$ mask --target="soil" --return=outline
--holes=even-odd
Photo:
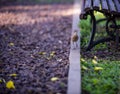
[[[67,82],[69,66],[68,55],[69,57],[70,42],[72,19],[72,4],[66,4],[68,5],[60,4],[62,5],[56,4],[52,5],[14,5],[4,6],[0,8],[0,62],[0,78],[3,82],[0,82],[0,94],[66,94],[67,90]],[[6,88],[5,83],[10,80],[14,81],[15,89],[10,89]],[[54,81],[50,79],[54,77],[57,77],[58,79]],[[10,76],[10,74],[17,74],[17,76]]]

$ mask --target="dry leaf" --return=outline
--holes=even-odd
[[[60,79],[57,77],[53,77],[52,76],[51,81],[56,81]]]
[[[88,70],[88,68],[86,66],[82,65],[82,69],[84,70]]]
[[[93,64],[98,64],[98,63],[94,58],[92,61]]]
[[[15,77],[18,75],[14,73],[12,74],[8,75],[10,76]]]
[[[85,62],[85,59],[81,58],[80,60],[83,62]]]
[[[63,60],[61,59],[57,59],[58,62],[61,62]]]
[[[10,42],[12,43],[9,43],[10,46],[14,46],[14,43]]]
[[[96,56],[94,56],[94,59],[97,60],[99,58]]]
[[[54,56],[56,52],[54,51],[53,50],[50,54],[50,56]]]
[[[39,52],[39,55],[45,55],[47,53],[45,52]]]
[[[6,84],[6,88],[11,89],[15,89],[14,82],[10,80],[10,82],[9,80]]]

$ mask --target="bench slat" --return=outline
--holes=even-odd
[[[100,9],[100,0],[94,0],[93,5],[93,9],[98,10]]]
[[[108,15],[108,14],[113,15],[120,16],[120,0],[81,0],[81,11],[80,18],[82,19],[86,19],[88,14],[92,11],[97,10],[95,11],[99,11]]]
[[[92,2],[91,0],[85,0],[85,11],[87,12],[91,10]]]
[[[106,12],[108,12],[108,8],[107,1],[105,0],[101,0],[101,4],[102,8],[101,11]],[[110,1],[111,1],[112,0],[110,0]]]
[[[120,2],[117,0],[113,0],[118,12],[119,12],[120,15]]]
[[[108,6],[109,8],[109,12],[112,13],[116,13],[117,11],[113,1],[111,0],[107,0]],[[116,0],[116,1],[117,1],[118,0]]]

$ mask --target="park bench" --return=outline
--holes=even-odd
[[[112,40],[116,42],[116,47],[118,47],[119,41],[119,32],[118,32],[120,28],[120,24],[119,26],[116,21],[120,18],[120,0],[81,0],[81,10],[80,19],[87,19],[87,16],[90,15],[92,24],[92,29],[88,45],[87,50],[90,50],[91,49],[96,45],[100,43],[107,42]],[[97,40],[94,40],[95,35],[97,30],[96,31],[96,26],[98,22],[102,21],[105,20],[106,22],[105,27],[105,31],[106,31],[108,36]],[[96,18],[94,14],[95,10],[96,11],[103,13],[103,15],[106,17],[103,19],[96,20]]]

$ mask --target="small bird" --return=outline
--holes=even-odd
[[[76,30],[73,32],[72,38],[72,42],[75,48],[78,47],[77,40],[78,42],[79,37],[77,33],[79,32]]]

